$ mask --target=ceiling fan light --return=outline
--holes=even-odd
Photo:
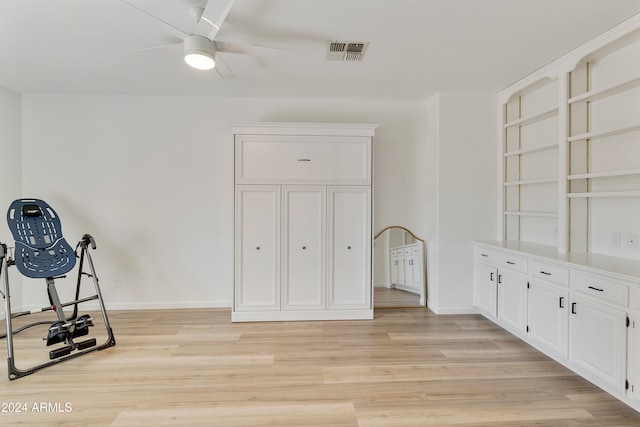
[[[187,64],[193,68],[200,70],[212,70],[215,66],[215,62],[213,58],[209,54],[205,52],[194,52],[185,54],[184,59]]]
[[[192,35],[184,38],[184,59],[187,64],[195,69],[204,70],[209,70],[215,67],[215,43],[205,37],[196,35]]]

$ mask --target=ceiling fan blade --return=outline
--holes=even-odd
[[[184,46],[182,42],[179,43],[172,43],[174,44],[156,46],[148,48],[138,49],[131,52],[133,53],[140,53],[157,50]]]
[[[196,26],[194,33],[200,35],[201,35],[213,40],[218,32],[230,10],[235,0],[209,0],[206,5],[202,13],[202,15]]]
[[[248,54],[258,56],[284,56],[291,52],[287,49],[278,48],[239,43],[223,41],[215,41],[216,50],[220,52],[243,54]]]
[[[215,71],[224,79],[235,79],[236,77],[235,75],[228,66],[221,58],[220,55],[216,55],[215,58]]]
[[[165,27],[168,32],[182,39],[183,39],[189,35],[180,29],[165,21],[152,14],[132,3],[126,0],[121,0],[122,2],[139,11],[150,17],[160,23]]]

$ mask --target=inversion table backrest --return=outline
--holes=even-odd
[[[74,268],[76,261],[74,251],[64,238],[62,234],[61,224],[57,213],[44,201],[37,199],[18,199],[11,204],[7,214],[7,221],[15,241],[15,264],[21,274],[33,278],[49,278],[65,274]]]

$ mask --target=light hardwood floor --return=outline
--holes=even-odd
[[[374,308],[386,308],[409,307],[416,307],[420,306],[420,295],[413,293],[393,288],[379,287],[374,288]]]
[[[62,363],[14,381],[7,380],[5,367],[0,378],[0,402],[27,404],[27,413],[0,413],[0,425],[153,426],[173,425],[204,426],[608,426],[640,426],[639,414],[478,315],[437,316],[426,309],[377,309],[373,321],[341,321],[231,324],[228,309],[113,311],[110,316],[118,345]],[[16,335],[17,361],[33,361],[46,355],[41,328]],[[2,339],[0,356],[6,358],[6,342]],[[42,403],[54,412],[33,410]]]

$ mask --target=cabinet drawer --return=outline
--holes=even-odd
[[[531,261],[530,266],[530,272],[531,276],[560,285],[567,287],[569,286],[569,271],[567,268],[551,264],[535,261]]]
[[[496,265],[498,261],[497,251],[483,247],[476,247],[476,253],[475,251],[476,260]]]
[[[509,269],[523,273],[527,273],[527,259],[522,257],[516,256],[509,253],[500,253],[498,257],[500,267]]]
[[[246,184],[277,183],[311,183],[357,185],[370,185],[371,165],[371,137],[354,137],[334,136],[330,137],[279,135],[236,135],[235,183]]]
[[[605,278],[580,272],[575,272],[571,287],[582,294],[589,295],[598,299],[604,301],[618,305],[624,308],[628,307],[628,297],[629,291],[628,286],[611,281]]]

